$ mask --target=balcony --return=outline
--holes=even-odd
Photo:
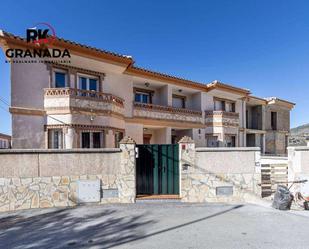
[[[181,108],[177,108],[169,106],[164,106],[134,102],[134,108],[133,113],[134,117],[135,117],[164,120],[171,121],[183,122],[196,123],[202,124],[202,112],[200,111],[185,109]]]
[[[238,127],[239,125],[239,113],[222,111],[206,111],[205,114],[205,122],[207,126],[217,126],[234,127]]]
[[[104,93],[100,92],[92,91],[70,88],[48,88],[44,90],[44,109],[49,113],[59,114],[63,113],[72,112],[90,112],[108,114],[116,114],[123,115],[124,109],[124,101],[120,98],[111,94]]]

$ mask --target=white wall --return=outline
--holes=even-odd
[[[299,184],[295,184],[293,185],[292,190],[296,191],[300,191],[305,196],[309,197],[309,147],[288,147],[288,180],[290,181],[301,180],[308,180],[308,182],[307,183]]]

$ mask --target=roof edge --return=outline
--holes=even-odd
[[[240,94],[247,96],[251,93],[249,89],[246,89],[238,87],[233,86],[229,84],[223,83],[217,80],[214,80],[214,81],[208,84],[207,85],[207,89],[208,87],[209,91],[215,89],[220,89],[224,91],[229,91]]]
[[[63,47],[69,49],[73,51],[78,52],[85,54],[90,53],[94,56],[100,58],[101,58],[119,63],[121,63],[127,66],[128,66],[134,63],[132,56],[124,55],[112,52],[94,47],[88,46],[84,44],[78,43],[58,37],[57,38],[54,43],[53,46]],[[3,30],[0,30],[0,40],[4,40],[8,45],[17,45],[25,47],[34,48],[33,44],[27,43],[25,39],[25,38],[12,34]]]
[[[267,102],[268,104],[272,104],[273,101],[273,103],[282,104],[292,109],[292,108],[297,104],[286,100],[275,97],[267,97],[269,98],[264,98]]]
[[[207,91],[207,85],[202,83],[178,77],[169,75],[167,74],[154,71],[131,65],[126,69],[124,73],[135,76],[141,77],[152,78],[150,79],[160,80],[176,84],[187,87],[192,87],[200,90]]]

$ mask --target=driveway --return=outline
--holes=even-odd
[[[198,204],[166,203],[138,203],[140,204],[116,205],[104,205],[86,206],[70,209],[60,209],[30,210],[4,214],[0,214],[0,248],[125,248],[162,248],[166,249],[185,248],[235,248],[239,249],[248,248],[309,248],[309,238],[308,234],[309,218],[305,216],[253,205]]]

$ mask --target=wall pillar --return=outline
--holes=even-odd
[[[168,106],[172,106],[172,89],[170,85],[166,85],[164,86],[160,89],[161,101],[160,100],[161,105]]]
[[[119,193],[119,201],[122,203],[134,203],[136,196],[136,158],[135,149],[136,145],[134,140],[130,137],[126,136],[120,142],[120,148],[122,152],[121,155],[121,162],[119,168],[119,176],[117,182]]]
[[[190,190],[193,188],[190,176],[194,171],[195,169],[194,164],[195,166],[195,145],[194,140],[187,136],[184,136],[179,142],[179,175],[180,179],[179,184],[179,188],[180,198],[182,198],[182,201],[187,202],[194,201],[195,196],[194,195],[190,195]]]
[[[115,138],[113,130],[106,130],[105,135],[105,147],[108,148],[115,148]]]
[[[262,149],[262,154],[265,154],[266,144],[266,134],[263,134],[262,137],[263,148]]]
[[[65,132],[64,137],[65,135],[64,148],[66,149],[70,149],[74,148],[74,138],[75,132],[74,128],[70,127],[68,127]]]

